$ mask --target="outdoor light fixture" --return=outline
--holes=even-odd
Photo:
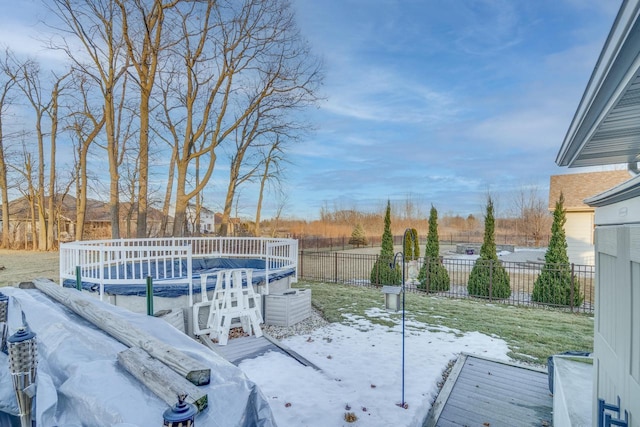
[[[31,418],[32,410],[32,405],[35,394],[37,366],[37,351],[36,334],[30,331],[27,327],[23,326],[17,330],[15,334],[8,338],[8,350],[10,370],[11,375],[20,413],[21,427],[32,427],[32,422]]]
[[[408,407],[405,401],[405,265],[405,249],[406,245],[405,243],[408,235],[410,238],[410,244],[413,248],[415,236],[411,228],[407,228],[404,233],[403,240],[403,249],[395,254],[391,266],[393,270],[396,265],[397,259],[400,255],[402,259],[402,267],[401,265],[402,273],[401,289],[402,297],[402,397],[401,402],[397,405],[405,409]]]
[[[178,403],[173,407],[166,410],[163,415],[164,420],[163,427],[195,427],[194,418],[198,411],[195,405],[185,402],[187,395],[181,393],[178,397]]]

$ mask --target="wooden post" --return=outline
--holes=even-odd
[[[186,403],[194,404],[200,412],[208,406],[208,395],[172,370],[163,363],[152,357],[146,352],[138,347],[132,347],[119,353],[118,354],[118,362],[122,366],[131,374],[151,390],[157,396],[170,406],[174,405],[178,395],[187,394]]]
[[[121,317],[110,311],[102,308],[88,297],[76,292],[62,287],[46,279],[37,279],[32,281],[37,289],[64,305],[80,316],[93,324],[124,344],[130,347],[140,347],[146,351],[152,356],[164,363],[176,372],[196,385],[202,385],[210,383],[210,368],[195,360],[169,345],[131,324]]]

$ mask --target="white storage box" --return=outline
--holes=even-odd
[[[288,289],[286,291],[271,293],[265,297],[265,314],[264,319],[266,325],[283,326],[288,327],[306,319],[311,316],[311,289]]]

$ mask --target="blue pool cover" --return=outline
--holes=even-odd
[[[201,274],[210,274],[207,278],[207,291],[213,291],[216,281],[218,271],[239,268],[248,268],[253,269],[252,280],[253,285],[264,285],[266,273],[266,261],[261,259],[227,258],[193,258],[192,263],[192,271],[193,293],[201,293],[200,278]],[[153,286],[154,296],[163,297],[176,297],[188,294],[188,285],[183,283],[171,283],[172,278],[154,280]],[[146,296],[146,284],[104,284],[104,293],[113,295]],[[143,278],[149,275],[149,268],[146,264],[142,264],[142,272],[140,272],[140,264],[119,266],[120,274],[116,274],[115,267],[111,267],[109,271],[105,270],[105,277],[125,277],[124,269],[127,269],[126,277],[138,277]],[[295,274],[295,268],[274,268],[269,269],[269,283]],[[165,267],[165,261],[150,263],[151,276],[162,277]],[[82,282],[82,289],[88,291],[99,292],[99,285],[91,282]],[[63,281],[63,287],[76,288],[76,281],[72,279],[67,279]],[[172,266],[168,263],[174,263],[173,268],[177,270],[180,266],[176,262],[168,261],[166,269],[170,271]],[[186,265],[182,264],[182,268],[186,273]],[[156,275],[156,269],[160,270]]]

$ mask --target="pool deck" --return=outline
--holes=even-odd
[[[279,352],[294,359],[305,366],[309,366],[317,370],[321,370],[318,367],[282,343],[268,335],[263,333],[262,337],[249,336],[230,339],[227,345],[223,346],[212,342],[206,335],[200,336],[200,341],[215,352],[231,363],[237,366],[241,361],[258,357],[270,351]]]
[[[506,362],[487,359],[474,355],[462,354],[452,369],[423,426],[429,427],[477,426],[481,427],[552,426],[552,417],[553,399],[548,387],[548,374],[544,371]]]

